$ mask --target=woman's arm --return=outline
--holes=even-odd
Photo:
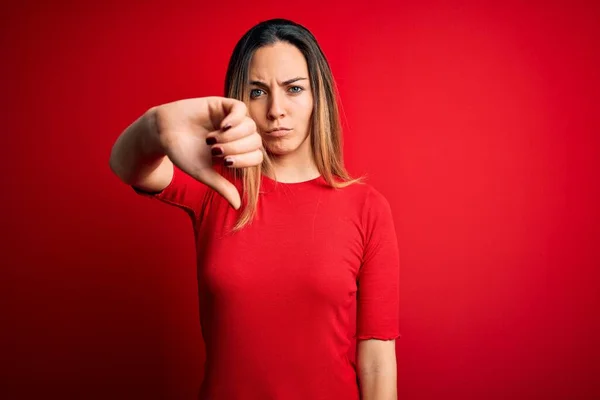
[[[158,133],[155,124],[155,108],[151,108],[129,126],[118,138],[112,148],[109,163],[111,170],[124,182],[150,192],[158,192],[168,185],[173,176],[173,165],[165,153],[160,142]]]
[[[385,340],[369,339],[367,340],[360,340],[358,344],[357,359],[362,396],[362,400],[397,400],[397,370],[395,346],[395,340]]]
[[[262,139],[256,128],[256,124],[248,114],[246,104],[235,99],[215,96],[183,99],[153,107],[132,123],[117,139],[111,151],[109,164],[113,172],[124,182],[146,192],[159,192],[172,182],[175,166],[196,180],[210,187],[226,199],[235,209],[239,209],[241,202],[240,195],[235,185],[213,168],[215,145],[220,151],[215,156],[227,157],[233,161],[233,168],[243,168],[260,166],[263,161]]]

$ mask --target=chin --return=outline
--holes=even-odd
[[[309,144],[308,137],[309,139],[309,134],[302,138],[295,135],[293,136],[291,135],[286,137],[276,138],[271,137],[267,138],[263,137],[263,142],[268,154],[275,156],[283,156],[291,154],[301,150],[304,146]]]
[[[276,156],[282,156],[290,154],[295,152],[298,148],[298,147],[289,146],[283,145],[267,145],[266,147],[268,154]]]

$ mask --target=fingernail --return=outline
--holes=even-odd
[[[210,138],[206,138],[206,144],[210,146],[216,144],[217,142],[216,138],[214,137],[208,137]]]
[[[232,166],[234,162],[233,161],[231,158],[225,158],[224,163],[225,166]]]
[[[222,129],[224,131],[225,131],[231,128],[231,124],[229,124],[225,125]]]
[[[211,149],[211,154],[214,156],[222,155],[223,153],[223,152],[222,148],[218,147],[214,147],[216,148]]]

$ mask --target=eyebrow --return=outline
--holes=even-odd
[[[303,77],[296,77],[285,81],[280,84],[283,86],[288,85],[297,81],[302,80],[307,80],[307,78]],[[267,86],[264,82],[256,80],[252,81],[250,81],[249,84],[260,86],[267,87]]]

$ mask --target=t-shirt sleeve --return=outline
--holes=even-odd
[[[137,194],[159,200],[167,204],[175,206],[184,210],[192,218],[196,220],[200,214],[205,200],[205,196],[210,188],[202,183],[193,178],[174,165],[173,177],[169,185],[159,192],[148,192],[132,186],[131,187]]]
[[[385,197],[371,187],[367,194],[363,211],[363,224],[364,246],[363,261],[357,277],[358,290],[357,305],[357,339],[377,339],[386,340],[395,339],[400,336],[399,315],[399,253],[396,233],[390,205]]]

